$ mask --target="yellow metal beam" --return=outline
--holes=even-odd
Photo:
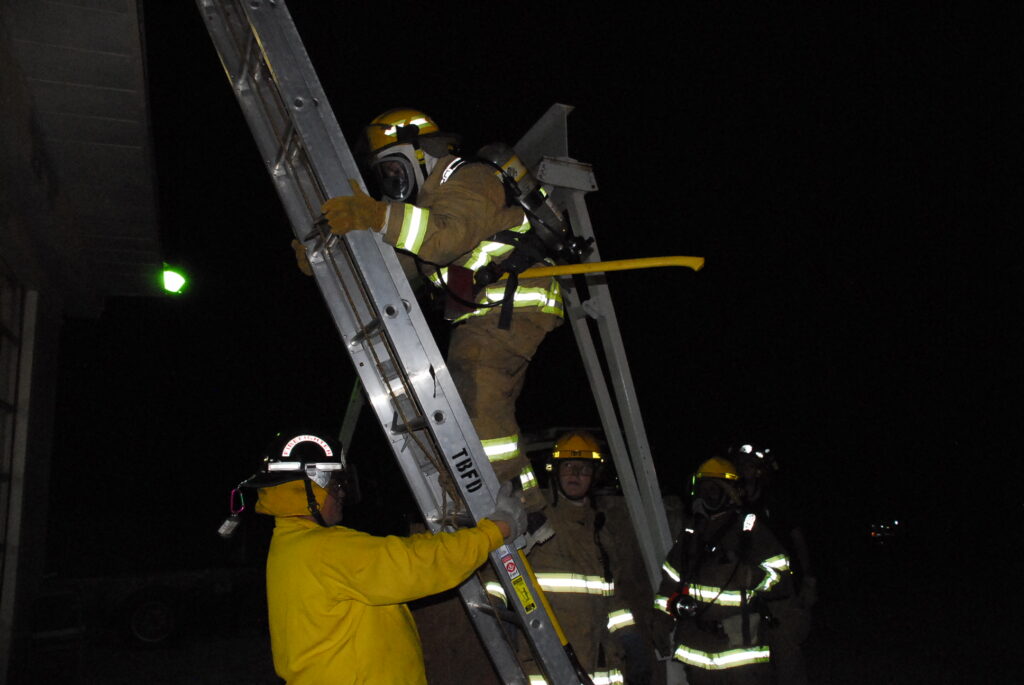
[[[704,265],[704,258],[687,256],[668,256],[660,257],[643,258],[542,267],[537,267],[525,270],[520,275],[520,279],[527,278],[566,275],[640,269],[669,266],[688,267],[698,272]]]

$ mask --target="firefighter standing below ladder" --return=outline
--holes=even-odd
[[[378,180],[384,201],[369,198],[353,180],[353,195],[332,198],[322,207],[333,233],[343,235],[352,230],[383,230],[385,241],[397,248],[407,274],[413,271],[409,256],[415,258],[415,266],[437,286],[460,295],[472,305],[455,318],[447,359],[448,368],[499,481],[520,480],[531,517],[531,542],[545,539],[551,535],[540,514],[545,504],[530,463],[520,451],[515,405],[522,388],[526,369],[543,338],[563,321],[561,290],[553,277],[522,280],[514,294],[515,313],[507,330],[499,326],[499,307],[493,306],[505,297],[505,283],[497,283],[475,291],[473,278],[481,269],[510,255],[516,240],[532,228],[523,208],[510,205],[505,186],[492,166],[452,155],[457,137],[442,133],[434,121],[420,110],[395,109],[376,117],[366,129],[372,175]]]
[[[590,433],[579,431],[563,435],[556,441],[548,467],[551,472],[551,504],[546,511],[556,534],[551,540],[533,549],[530,559],[534,572],[582,666],[589,672],[595,685],[624,682],[621,669],[624,664],[623,638],[631,634],[639,638],[639,630],[616,582],[617,555],[622,552],[622,541],[612,540],[606,525],[605,513],[595,506],[592,489],[604,461],[598,442]],[[489,582],[488,591],[496,594],[501,587]],[[641,675],[646,669],[638,663],[635,672]],[[642,678],[629,681],[641,685],[645,682]],[[536,676],[530,682],[545,682]]]
[[[275,671],[291,685],[378,683],[382,685],[426,684],[421,645],[413,618],[405,602],[441,592],[462,582],[485,561],[490,551],[523,533],[526,518],[517,495],[513,496],[508,485],[498,494],[495,512],[476,526],[449,533],[378,537],[340,526],[344,499],[354,490],[340,449],[332,440],[305,434],[273,441],[258,472],[238,487],[259,488],[256,512],[276,517],[267,563],[267,594],[271,642]]]
[[[684,521],[683,529],[663,565],[662,582],[654,602],[659,610],[655,617],[654,632],[660,651],[685,664],[690,685],[714,684],[765,685],[771,682],[770,650],[761,631],[761,604],[770,597],[785,595],[790,586],[789,560],[772,533],[757,516],[744,510],[737,468],[726,459],[715,457],[704,462],[694,475],[692,516]]]

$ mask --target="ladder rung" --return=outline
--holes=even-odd
[[[274,160],[271,173],[275,176],[280,176],[286,173],[287,169],[284,164],[294,152],[294,147],[297,141],[296,138],[294,124],[289,120],[284,132],[280,149]]]
[[[360,344],[369,337],[379,331],[381,324],[380,320],[375,318],[367,323],[352,336],[350,343],[352,345]]]
[[[254,35],[250,33],[246,39],[246,46],[244,50],[244,62],[241,64],[232,84],[236,91],[240,93],[245,89],[252,75],[251,71],[254,63],[258,63],[262,60],[256,40]]]
[[[425,417],[419,414],[415,405],[408,396],[404,395],[395,398],[394,402],[397,406],[392,422],[391,429],[392,433],[408,433],[428,427],[428,422]]]

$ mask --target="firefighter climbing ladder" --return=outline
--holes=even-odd
[[[313,273],[373,409],[427,523],[434,531],[480,519],[492,511],[499,485],[392,248],[372,231],[357,231],[340,238],[316,228],[324,199],[351,193],[347,180],[361,177],[283,0],[196,0],[204,21],[298,240],[306,246]],[[568,311],[594,393],[652,583],[657,583],[658,569],[671,540],[611,302],[603,278],[587,276],[590,299],[582,305],[574,288],[567,293]],[[511,602],[514,617],[493,610],[478,579],[472,578],[458,588],[464,605],[501,678],[507,683],[527,683],[509,640],[509,620],[522,630],[548,680],[553,685],[589,683],[587,676],[580,673],[521,553],[506,544],[491,554],[490,560]],[[515,147],[522,160],[554,189],[580,235],[593,237],[582,195],[597,188],[588,166],[567,159],[565,119],[569,109],[556,104]],[[593,344],[588,317],[596,323],[615,388],[614,403]],[[323,350],[324,363],[339,363],[334,356]],[[598,260],[595,247],[588,259]]]

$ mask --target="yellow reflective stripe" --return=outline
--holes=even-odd
[[[742,602],[742,595],[741,591],[735,590],[725,590],[718,587],[693,584],[688,584],[689,591],[689,595],[701,602],[712,603],[722,606],[740,606]],[[752,593],[747,597],[752,596]]]
[[[490,263],[495,258],[511,252],[516,246],[501,242],[488,239],[482,241],[464,258],[460,261],[461,265],[475,272]],[[521,225],[506,230],[521,234],[525,233],[532,227],[524,214],[524,221]]]
[[[667,607],[668,597],[661,595],[657,595],[654,600],[654,609],[664,612],[668,613],[668,605]]]
[[[523,490],[539,486],[539,485],[536,477],[531,465],[527,465],[520,474],[520,479]]]
[[[790,567],[790,563],[788,558],[785,554],[771,557],[760,564],[761,568],[766,572],[765,578],[759,583],[755,589],[756,592],[766,592],[780,582],[781,578],[781,572],[788,571]]]
[[[422,246],[425,236],[430,211],[407,203],[404,206],[403,220],[399,237],[396,243],[396,247],[417,254]]]
[[[438,270],[433,271],[428,278],[435,286],[440,287],[447,283],[448,267],[443,267]],[[440,270],[440,276],[438,273]]]
[[[537,572],[536,577],[543,590],[547,592],[564,593],[576,593],[609,596],[614,593],[614,582],[606,582],[601,576],[590,576],[581,574],[561,573],[545,573]]]
[[[678,583],[681,577],[679,573],[675,570],[673,566],[666,561],[663,564],[662,569],[669,577],[672,581]]]
[[[609,613],[607,628],[610,633],[636,624],[634,618],[630,610],[624,609]]]
[[[621,685],[625,682],[623,673],[617,669],[612,669],[608,670],[596,671],[590,676],[594,685]],[[527,677],[529,685],[548,685],[548,681],[542,675],[531,675]]]
[[[706,652],[690,648],[681,644],[676,650],[674,654],[675,659],[687,664],[708,670],[721,670],[756,663],[767,662],[770,658],[770,650],[768,646],[760,646],[743,649],[730,650],[723,652]]]
[[[498,599],[506,606],[508,605],[507,596],[501,584],[496,581],[489,581],[485,583],[485,592],[489,595]]]
[[[549,288],[519,286],[516,290],[513,299],[513,307],[518,308],[528,307],[535,308],[542,312],[556,315],[560,317],[564,316],[564,306],[560,286],[553,278]],[[498,285],[485,288],[478,297],[477,301],[483,303],[496,303],[504,300],[505,285]],[[474,316],[483,316],[500,307],[483,307],[460,317],[455,321],[462,321]]]
[[[475,273],[475,272],[492,261],[496,257],[506,254],[512,250],[515,246],[509,244],[490,241],[482,241],[461,264]]]
[[[518,445],[518,435],[508,436],[490,439],[481,441],[484,449],[485,454],[490,462],[505,461],[517,457],[520,452]]]

